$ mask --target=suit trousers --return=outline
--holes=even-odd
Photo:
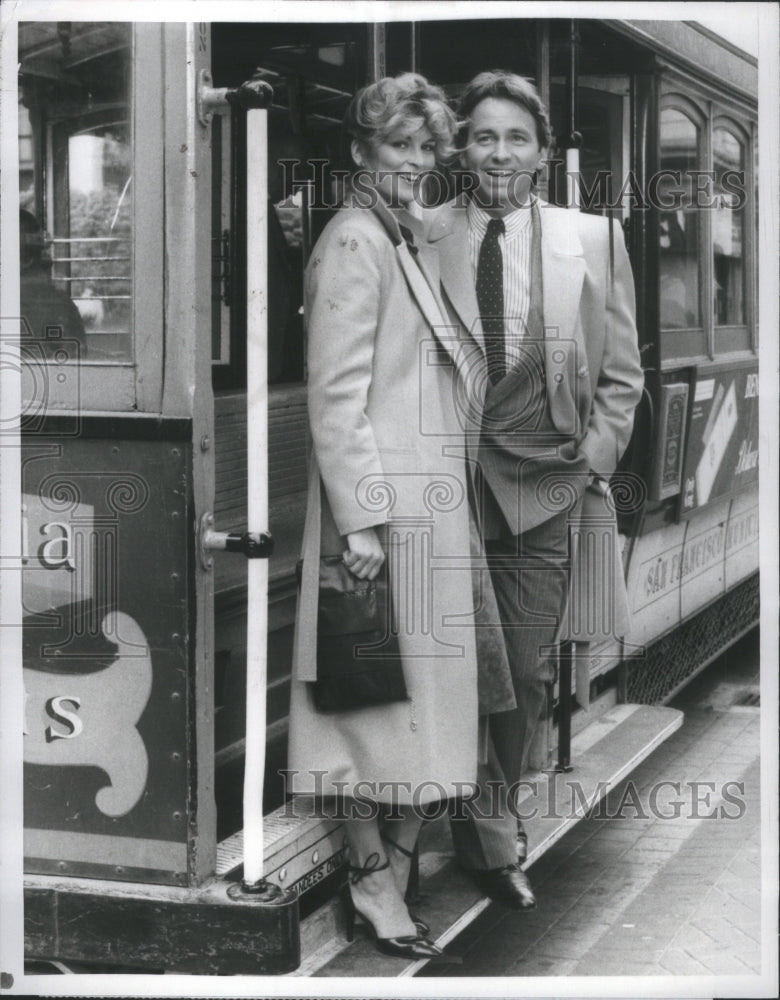
[[[546,694],[546,684],[555,680],[556,637],[566,608],[569,576],[569,511],[562,511],[520,535],[484,540],[502,625],[518,707],[489,716],[489,742],[487,762],[478,768],[478,795],[460,806],[465,818],[451,818],[452,839],[460,864],[475,871],[497,868],[516,862],[517,817],[509,802],[512,786],[519,781],[527,763],[528,753]]]

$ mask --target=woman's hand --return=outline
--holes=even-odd
[[[352,574],[361,579],[373,580],[378,574],[385,559],[384,553],[374,528],[370,527],[356,532],[347,534],[346,538],[349,548],[344,552],[343,561]]]

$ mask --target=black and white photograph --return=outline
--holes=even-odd
[[[9,0],[0,7],[0,894],[0,991],[10,996],[337,997],[776,997],[778,993],[778,190],[780,7],[774,2],[318,2],[314,0]]]

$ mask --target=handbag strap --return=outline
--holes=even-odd
[[[319,567],[321,540],[321,484],[319,466],[312,452],[309,465],[308,503],[304,531],[303,562],[297,612],[298,624],[295,634],[293,655],[296,677],[299,681],[315,681],[317,677],[316,655],[319,578]]]

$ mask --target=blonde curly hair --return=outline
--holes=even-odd
[[[345,114],[344,129],[349,138],[355,140],[363,151],[367,152],[379,145],[402,124],[419,122],[427,127],[433,137],[437,162],[445,163],[452,159],[454,152],[454,139],[458,124],[456,116],[448,104],[443,90],[419,74],[407,72],[395,77],[385,77],[363,88],[355,94]]]

